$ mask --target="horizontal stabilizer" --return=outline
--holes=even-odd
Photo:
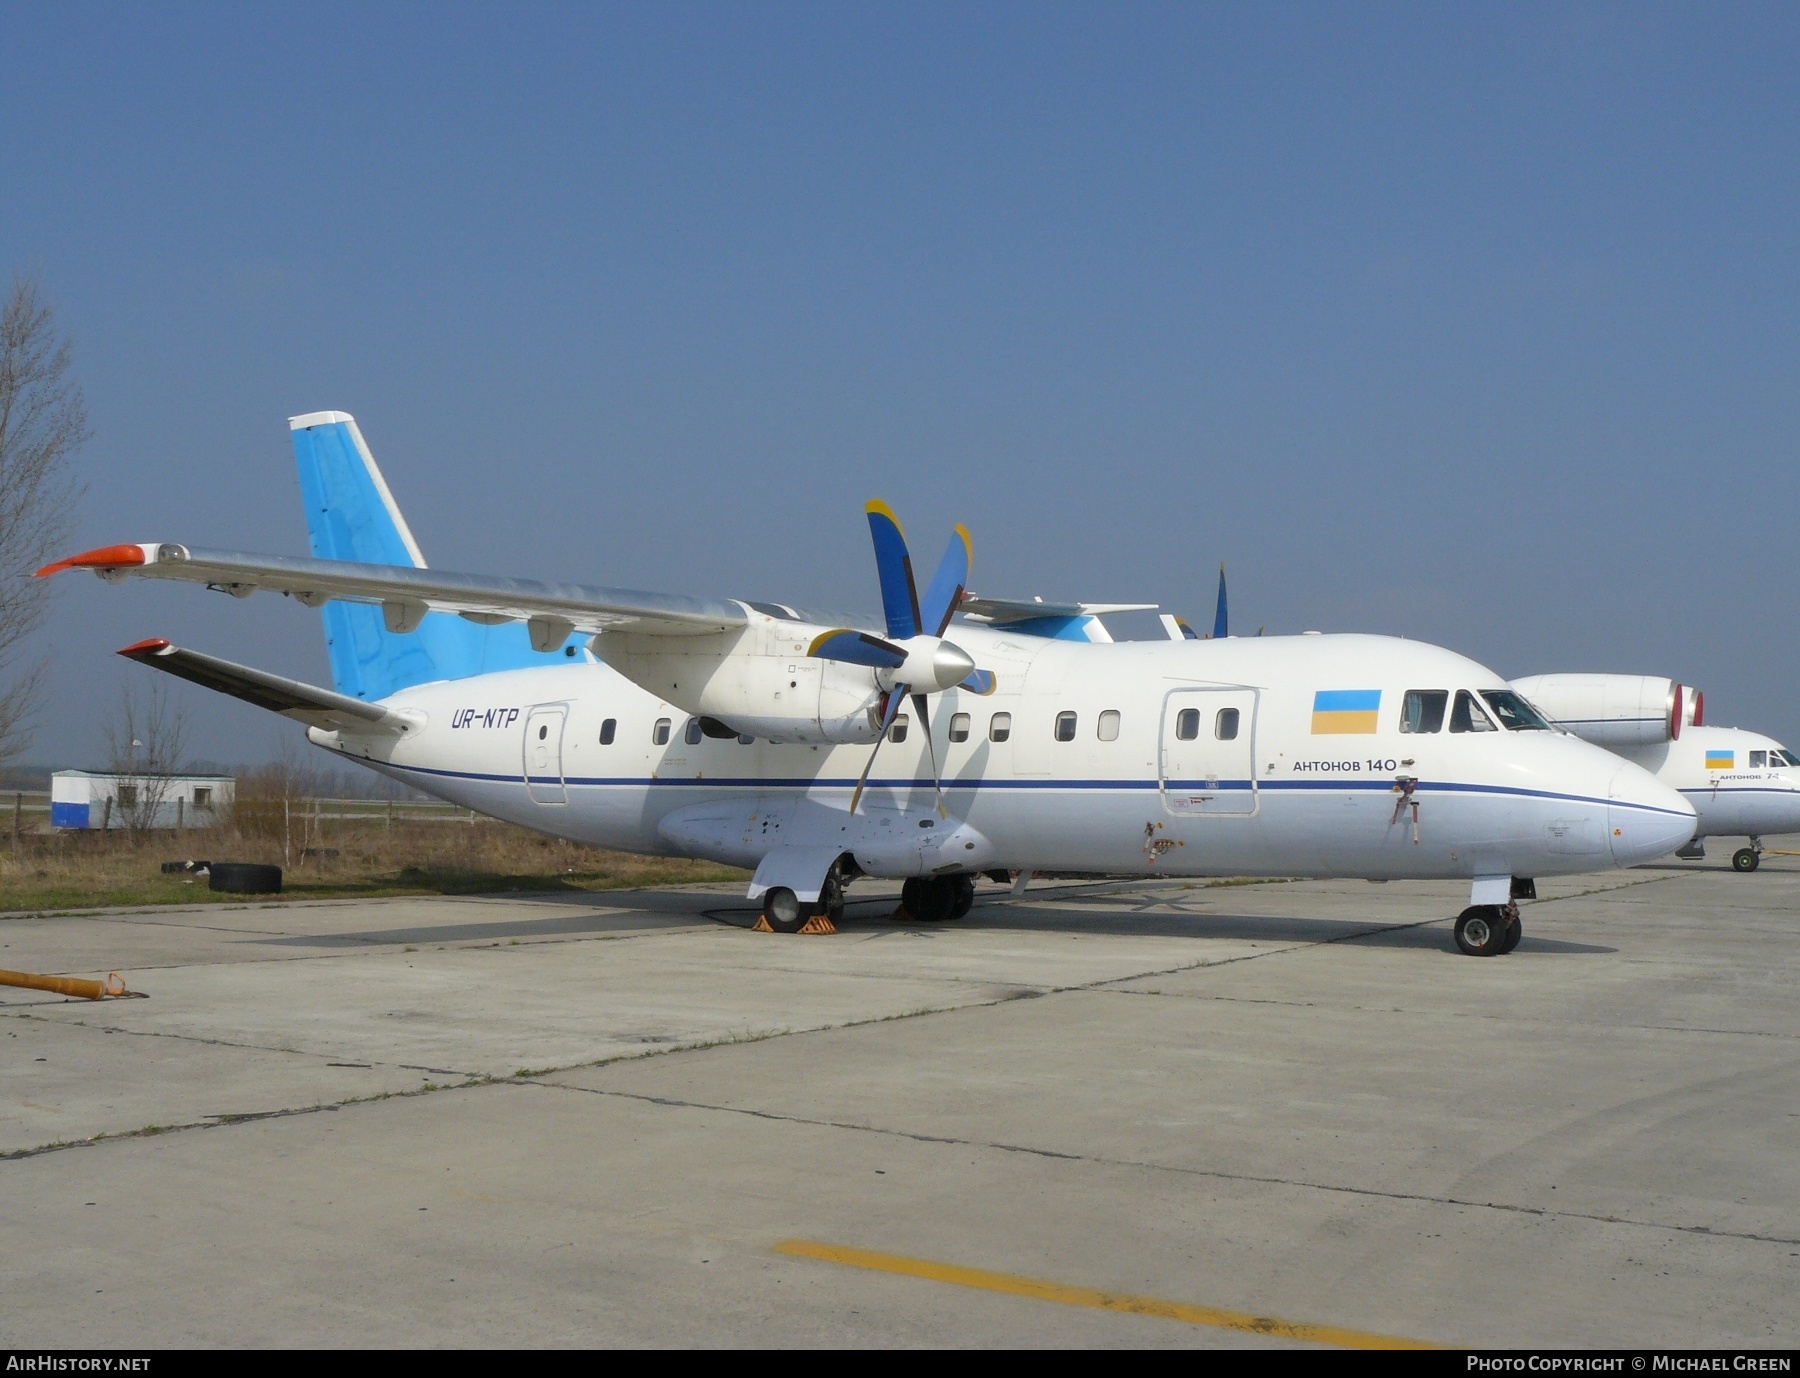
[[[154,637],[120,650],[119,655],[306,724],[333,731],[403,733],[412,726],[403,715],[388,708],[176,646],[166,640]]]

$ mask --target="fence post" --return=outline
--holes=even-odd
[[[112,796],[108,796],[104,802],[102,832],[109,831],[114,800]]]
[[[178,796],[177,803],[177,818],[175,827],[178,837],[184,829],[184,809],[185,801],[184,797]]]
[[[388,831],[392,830],[394,815],[394,806],[391,800],[386,804],[386,822],[385,826]]]
[[[15,807],[13,819],[12,837],[14,850],[18,850],[22,828],[22,791],[15,794]]]

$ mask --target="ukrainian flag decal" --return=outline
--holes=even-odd
[[[1315,692],[1313,707],[1311,732],[1316,735],[1376,734],[1381,695],[1381,690],[1333,690]]]
[[[1719,751],[1708,749],[1705,754],[1705,768],[1711,770],[1729,770],[1734,769],[1735,757],[1735,751]]]

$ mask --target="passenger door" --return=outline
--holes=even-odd
[[[1180,689],[1167,694],[1160,731],[1159,773],[1164,810],[1180,816],[1246,816],[1257,812],[1258,798],[1255,770],[1254,740],[1258,690],[1248,688]]]
[[[529,796],[535,802],[550,805],[567,804],[562,762],[562,744],[568,709],[564,704],[534,706],[527,714],[523,745],[523,773]]]

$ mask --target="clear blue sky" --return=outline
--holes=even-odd
[[[77,545],[148,538],[299,553],[306,547],[284,417],[329,407],[355,413],[434,565],[875,609],[863,499],[887,496],[933,559],[955,519],[975,533],[975,587],[992,594],[1152,601],[1207,617],[1217,562],[1229,562],[1237,630],[1380,630],[1446,643],[1508,674],[1575,668],[1671,674],[1706,689],[1714,716],[1799,741],[1795,489],[1800,422],[1800,9],[1792,6],[1213,6],[99,6],[0,4],[0,268],[37,271],[73,332],[94,422]],[[326,674],[317,617],[286,602],[76,579],[59,591],[51,639],[57,697],[32,758],[60,765],[93,761],[128,666],[110,652],[147,634],[320,681]],[[277,735],[263,714],[183,688],[200,711],[193,749],[216,760],[262,757]]]

